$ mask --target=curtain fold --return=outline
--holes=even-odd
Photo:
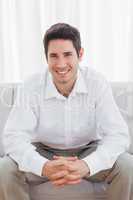
[[[44,33],[48,27],[55,23],[61,22],[65,22],[77,27],[81,33],[82,45],[86,51],[81,65],[90,66],[101,72],[111,81],[133,81],[133,71],[132,67],[133,61],[132,51],[133,47],[133,41],[132,37],[133,33],[133,16],[132,12],[133,8],[133,4],[132,0],[57,0],[0,0],[0,82],[15,82],[22,81],[29,76],[35,73],[43,72],[46,66],[46,62],[42,42]]]

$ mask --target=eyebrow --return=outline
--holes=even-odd
[[[72,52],[70,51],[65,51],[67,52],[63,52],[63,54],[72,54]]]
[[[70,51],[66,51],[62,53],[65,55],[68,54],[72,54],[72,52]],[[50,57],[51,55],[54,56],[58,55],[58,53],[57,53],[50,53]]]
[[[56,56],[58,54],[56,53],[51,53],[48,55],[52,56]]]

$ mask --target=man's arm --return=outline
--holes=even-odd
[[[101,137],[101,141],[98,146],[96,150],[85,158],[83,159],[88,165],[90,169],[90,175],[92,175],[102,170],[108,169],[112,167],[115,162],[120,154],[128,150],[129,144],[129,137],[128,128],[121,115],[119,109],[116,104],[113,97],[111,88],[109,84],[104,80],[101,85],[97,91],[98,97],[97,95],[96,104],[96,120],[97,130],[99,134]]]
[[[37,175],[41,175],[42,168],[44,164],[44,163],[48,160],[43,157],[37,152],[36,153],[36,148],[31,143],[32,135],[34,132],[37,125],[37,118],[32,107],[33,105],[30,104],[30,97],[32,96],[27,89],[22,87],[23,88],[19,88],[19,91],[17,95],[16,101],[9,115],[4,131],[3,136],[3,140],[5,152],[7,154],[18,163],[19,169],[26,172],[31,172]]]

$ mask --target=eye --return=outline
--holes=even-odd
[[[50,57],[57,57],[57,55],[55,54],[51,54]]]
[[[52,59],[57,59],[58,57],[58,55],[54,53],[52,53],[48,56]]]
[[[71,52],[67,52],[63,55],[66,57],[68,57],[72,56],[72,53]]]

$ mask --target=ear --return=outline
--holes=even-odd
[[[79,61],[81,61],[84,53],[84,49],[82,47],[79,52]]]

